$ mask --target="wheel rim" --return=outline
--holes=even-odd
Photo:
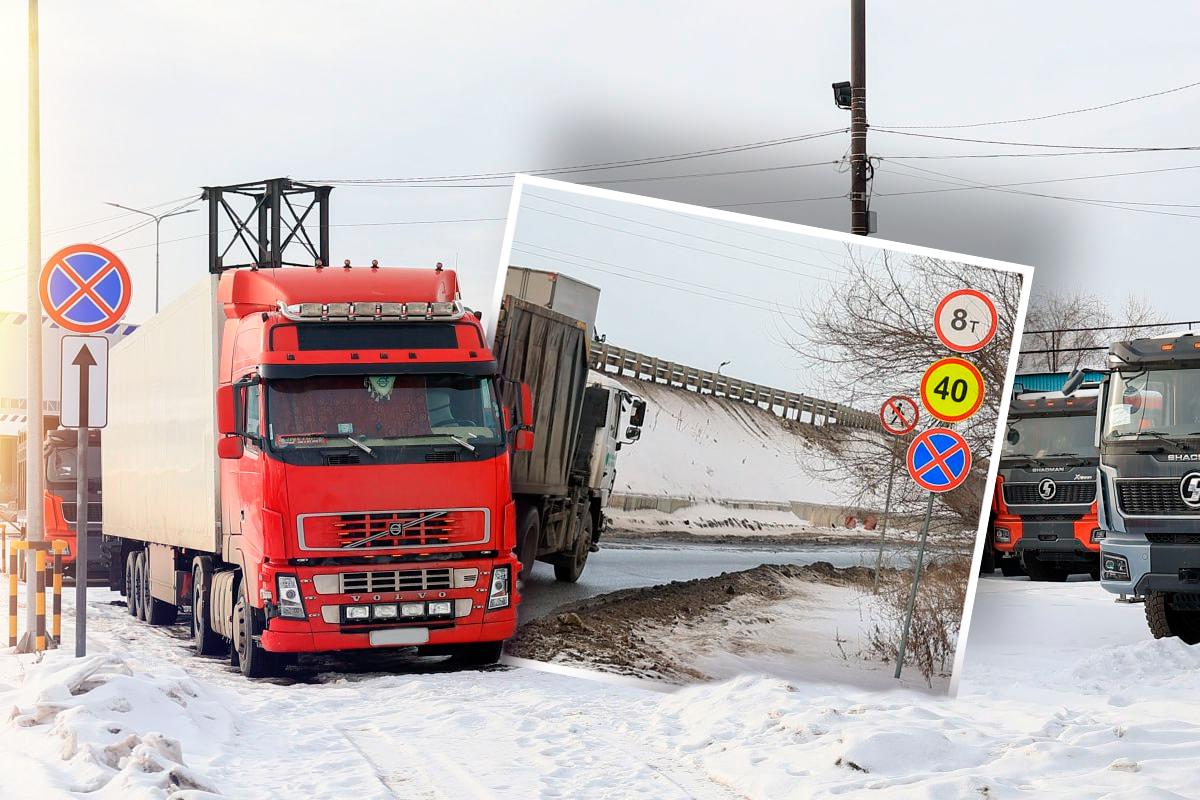
[[[199,642],[201,636],[200,613],[201,615],[200,602],[200,587],[199,585],[200,573],[197,569],[193,574],[192,605],[192,622],[193,638]]]

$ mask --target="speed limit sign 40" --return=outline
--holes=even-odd
[[[944,422],[960,422],[974,415],[982,404],[984,396],[984,383],[982,375],[975,365],[961,358],[951,357],[938,360],[927,369],[921,381],[920,390],[922,403],[933,417]]]
[[[941,342],[952,351],[959,353],[972,353],[986,347],[995,336],[998,324],[998,315],[993,301],[984,293],[971,289],[961,289],[949,293],[939,303],[934,313],[935,332]]]

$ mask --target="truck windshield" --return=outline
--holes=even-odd
[[[74,447],[55,447],[50,450],[47,460],[47,480],[53,483],[76,482],[77,469],[76,451]],[[89,480],[100,479],[101,461],[100,448],[94,445],[88,451],[88,464]]]
[[[1095,417],[1091,415],[1073,415],[1048,417],[1022,417],[1010,418],[1002,453],[1002,458],[1030,457],[1037,458],[1060,456],[1094,457],[1098,452],[1094,442]]]
[[[321,448],[346,445],[349,438],[369,447],[410,446],[462,442],[473,444],[497,444],[502,442],[498,408],[489,379],[455,375],[406,375],[360,376],[318,376],[300,379],[280,379],[267,382],[267,433],[274,448]]]
[[[1115,372],[1111,379],[1105,425],[1105,437],[1109,440],[1140,437],[1200,438],[1200,369],[1162,369],[1136,372]]]

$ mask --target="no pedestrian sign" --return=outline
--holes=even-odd
[[[880,410],[880,419],[885,431],[894,435],[904,435],[915,429],[919,419],[919,410],[914,399],[908,396],[896,395],[886,399]]]
[[[124,314],[129,304],[131,295],[131,281],[126,268],[117,256],[105,248],[90,244],[77,244],[61,249],[48,260],[42,270],[39,283],[42,306],[51,320],[63,328],[78,333],[94,333],[105,330],[118,322]]]
[[[998,324],[998,317],[994,302],[984,293],[971,289],[961,289],[949,293],[939,303],[934,314],[935,331],[940,341],[949,349],[958,353],[972,353],[986,347],[995,336]]]
[[[920,385],[921,401],[932,416],[944,422],[960,422],[974,415],[982,405],[984,394],[984,383],[982,375],[976,366],[962,358],[951,357],[940,360],[931,365],[923,375]]]
[[[955,489],[965,481],[971,469],[971,454],[968,444],[957,432],[948,429],[932,428],[924,431],[914,438],[907,451],[907,465],[910,475],[917,484],[932,492],[945,492]]]

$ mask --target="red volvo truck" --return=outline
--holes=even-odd
[[[1098,390],[1093,386],[1064,397],[1062,391],[1016,394],[1010,405],[1005,442],[1000,457],[990,537],[1001,569],[1006,576],[1027,573],[1033,581],[1061,581],[1075,573],[1088,573],[1098,580],[1101,535],[1097,519],[1096,493],[1099,452],[1094,440],[1098,397]]]
[[[210,249],[210,275],[110,351],[110,416],[102,456],[104,528],[123,567],[115,584],[127,595],[129,612],[151,624],[170,624],[180,608],[190,608],[195,649],[202,654],[228,654],[251,677],[273,674],[300,653],[408,646],[470,664],[494,663],[516,626],[515,508],[510,485],[510,454],[532,447],[530,392],[523,386],[504,386],[478,317],[463,306],[453,270],[290,266],[282,258],[279,213],[290,201],[288,192],[315,191],[321,207],[321,250],[312,260],[326,264],[327,187],[309,187],[282,180],[209,190],[211,246],[216,240],[218,214],[238,191],[254,196],[261,247],[249,267],[232,268],[217,248]],[[513,411],[501,408],[501,394],[515,398]],[[242,236],[255,231],[254,221],[240,226]]]

